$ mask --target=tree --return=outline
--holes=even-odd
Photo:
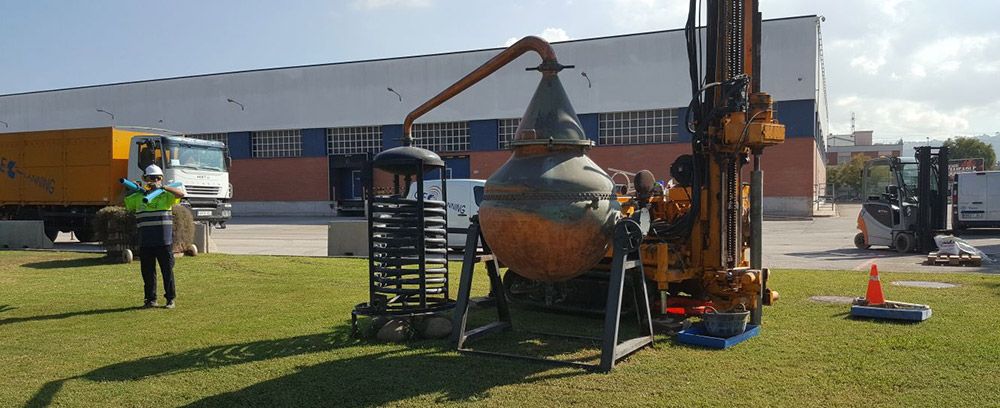
[[[949,148],[949,159],[963,159],[982,158],[984,161],[985,170],[991,170],[995,167],[996,161],[996,155],[992,146],[975,137],[960,137],[950,138],[943,143],[944,146]]]
[[[864,163],[869,159],[863,155],[854,155],[850,162],[828,167],[827,170],[827,181],[838,189],[846,189],[855,195],[860,194],[862,187],[862,174],[864,167]]]

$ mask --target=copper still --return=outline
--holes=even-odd
[[[536,281],[553,282],[567,280],[586,272],[603,258],[607,250],[620,207],[613,193],[614,184],[609,176],[585,154],[594,144],[586,136],[558,76],[558,72],[567,67],[559,64],[550,45],[539,37],[525,37],[408,115],[404,124],[404,137],[408,139],[413,120],[494,72],[527,51],[534,51],[542,57],[542,63],[536,69],[542,73],[542,78],[517,130],[511,158],[487,180],[479,215],[483,237],[499,260],[519,275]]]

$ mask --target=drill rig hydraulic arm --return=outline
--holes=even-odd
[[[690,281],[687,287],[712,301],[717,310],[730,310],[740,305],[755,312],[755,320],[759,320],[759,308],[777,296],[765,288],[766,273],[759,265],[760,178],[755,180],[755,198],[744,185],[741,168],[753,159],[756,176],[760,176],[760,155],[765,147],[781,143],[784,139],[784,127],[776,121],[770,95],[760,91],[760,35],[761,17],[757,0],[709,0],[706,11],[704,80],[701,75],[698,57],[700,36],[696,29],[700,1],[692,0],[686,30],[692,89],[688,125],[693,134],[688,183],[683,187],[691,191],[687,212],[674,223],[665,218],[654,222],[653,238],[659,237],[684,249],[669,253],[682,259],[683,269],[654,279],[662,290],[676,282]],[[750,209],[754,206],[755,228],[751,228]],[[745,253],[752,248],[755,256],[751,258]]]

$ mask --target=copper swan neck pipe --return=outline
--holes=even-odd
[[[563,67],[558,64],[554,50],[548,42],[538,36],[527,36],[513,44],[461,79],[415,109],[406,116],[403,126],[403,146],[409,146],[413,143],[412,132],[413,121],[490,75],[528,51],[534,51],[543,59],[539,69],[557,71]]]

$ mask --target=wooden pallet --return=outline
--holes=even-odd
[[[937,252],[932,252],[928,254],[925,264],[930,265],[953,266],[970,266],[977,267],[982,265],[982,260],[980,256],[966,253],[960,253],[959,255],[941,254]]]

